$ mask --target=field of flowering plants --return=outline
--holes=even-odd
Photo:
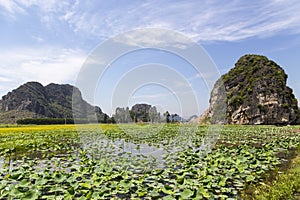
[[[279,127],[271,126],[205,126],[170,124],[166,125],[159,124],[143,125],[128,124],[113,125],[95,125],[23,126],[0,127],[0,199],[240,199],[242,194],[249,186],[258,185],[277,169],[288,164],[289,160],[300,146],[300,127],[294,126]]]

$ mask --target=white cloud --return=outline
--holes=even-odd
[[[168,29],[184,33],[196,41],[206,42],[221,41],[235,41],[255,37],[268,37],[278,34],[295,34],[300,33],[300,0],[283,1],[279,0],[251,1],[234,0],[225,2],[206,0],[201,1],[191,0],[167,0],[123,1],[113,0],[109,1],[63,0],[0,0],[0,14],[14,19],[18,22],[13,24],[9,18],[7,28],[11,28],[6,35],[11,35],[11,39],[6,46],[0,47],[0,67],[1,71],[0,82],[0,94],[3,94],[27,81],[38,81],[45,85],[51,82],[62,83],[73,83],[79,71],[86,58],[87,54],[81,49],[94,47],[97,43],[121,33],[129,31],[133,29],[154,28]],[[177,41],[177,47],[184,48],[185,42],[180,42],[175,36],[171,38],[164,38],[162,34],[153,32],[146,34],[141,31],[139,35],[132,35],[128,38],[119,38],[123,43],[136,42],[133,44],[158,45],[168,45],[171,39]],[[160,94],[150,94],[133,96],[133,100],[140,99],[157,100],[166,99],[172,95],[159,97]],[[202,80],[211,79],[211,74],[204,73],[186,79],[192,83]],[[184,87],[181,91],[179,86],[189,86],[179,82],[175,86],[177,94],[187,97],[192,93]],[[102,60],[90,58],[87,62],[101,64]],[[33,43],[40,46],[33,47]],[[16,33],[22,34],[22,38]],[[53,43],[59,46],[53,47]],[[189,102],[189,99],[182,102]],[[73,49],[76,45],[78,49]],[[30,44],[31,40],[35,42]]]
[[[59,4],[59,2],[63,2],[65,1],[51,0],[44,1],[40,0],[15,0],[20,4],[21,4],[25,7],[36,6],[40,8],[41,9],[46,12],[53,11],[56,9]]]
[[[0,82],[3,82],[1,83],[6,82],[11,82],[12,80],[8,77],[7,77],[0,75]]]
[[[44,13],[55,12],[59,10],[64,6],[67,4],[68,6],[68,1],[52,0],[42,1],[44,0],[0,0],[0,7],[4,8],[6,11],[12,14],[23,13],[27,13],[26,10],[28,8],[32,6],[34,6],[38,8]]]
[[[191,40],[187,37],[180,33],[171,31],[165,29],[153,28],[148,28],[146,29],[139,29],[122,34],[115,37],[113,39],[115,42],[122,43],[127,45],[140,47],[143,48],[147,47],[154,48],[154,47],[161,48],[163,47],[166,48],[170,47],[175,48],[173,47],[180,49],[186,49],[188,46],[193,44]]]
[[[42,37],[38,36],[31,36],[34,40],[38,42],[42,42],[45,41]]]
[[[172,93],[159,93],[155,94],[150,94],[138,95],[134,95],[130,98],[135,99],[150,100],[154,99],[158,100],[162,98],[170,97],[171,96],[175,94]]]
[[[215,75],[211,73],[199,73],[195,74],[195,75],[188,78],[189,81],[192,81],[197,79],[201,80],[200,79],[202,80],[203,79],[209,79],[215,77]]]
[[[0,6],[11,14],[25,12],[28,8],[33,7],[37,8],[42,22],[50,28],[57,25],[65,26],[67,23],[71,29],[76,33],[90,37],[108,38],[117,34],[134,29],[147,27],[169,29],[182,32],[186,34],[197,41],[207,42],[212,41],[234,41],[252,37],[268,37],[281,32],[296,33],[300,32],[300,3],[298,0],[282,1],[278,0],[254,1],[229,1],[220,3],[220,1],[198,1],[194,0],[178,1],[164,0],[130,1],[92,1],[78,0],[74,1],[66,0],[51,0],[47,1],[37,0],[0,0]]]
[[[44,84],[48,84],[52,82],[57,83],[69,83],[75,82],[78,73],[86,57],[86,54],[80,50],[75,49],[67,49],[55,47],[49,48],[40,48],[38,49],[34,48],[23,49],[25,48],[7,50],[2,52],[0,56],[1,64],[0,63],[1,72],[0,83],[7,85],[6,81],[7,82],[16,83],[15,85],[29,81],[38,81]],[[1,92],[7,92],[6,90]]]
[[[0,0],[0,9],[2,8],[4,10],[8,12],[8,16],[10,17],[14,17],[14,14],[19,13],[25,13],[25,10],[13,1],[11,0]]]
[[[233,41],[256,36],[259,37],[267,37],[282,31],[288,31],[291,33],[300,33],[300,16],[298,12],[300,9],[300,2],[296,0],[287,2],[280,1],[276,0],[248,2],[242,1],[232,1],[224,3],[217,1],[180,1],[162,1],[154,0],[141,3],[132,2],[124,4],[120,3],[106,9],[107,5],[102,2],[92,5],[78,1],[76,5],[65,14],[64,18],[77,32],[81,31],[92,35],[109,37],[132,29],[150,27],[172,29],[176,31],[180,31],[188,35],[198,41],[218,41],[216,40]]]

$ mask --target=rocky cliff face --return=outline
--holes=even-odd
[[[263,56],[255,55],[246,55],[241,57],[232,69],[221,77],[216,83],[211,93],[210,106],[204,115],[200,116],[202,121],[210,121],[210,123],[239,124],[293,124],[297,123],[299,117],[298,108],[298,104],[291,88],[286,86],[287,76],[282,68],[274,62]]]
[[[150,117],[149,116],[150,110],[152,106],[147,104],[135,104],[131,109],[131,113],[134,115],[135,121],[145,121],[143,122],[149,121]]]
[[[65,84],[61,85],[52,83],[44,87],[43,85],[37,82],[28,82],[14,90],[3,96],[0,102],[0,123],[14,123],[17,119],[30,117],[38,117],[61,118],[65,118],[63,117],[71,118],[73,117],[72,104],[72,96],[74,91],[77,95],[76,102],[77,107],[83,108],[85,109],[78,109],[76,115],[84,117],[87,115],[84,113],[80,113],[83,111],[93,113],[99,115],[99,116],[103,114],[99,107],[95,107],[89,104],[83,100],[79,89],[71,85]]]
[[[156,108],[157,107],[146,104],[135,104],[130,110],[129,107],[123,108],[117,107],[114,115],[113,116],[116,122],[119,123],[138,122],[160,122],[161,118],[160,117],[160,113],[158,113]]]

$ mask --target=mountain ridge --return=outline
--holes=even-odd
[[[0,101],[0,123],[15,123],[18,119],[25,118],[73,118],[73,114],[79,116],[86,117],[86,113],[82,113],[84,109],[84,111],[91,114],[96,114],[98,118],[102,118],[104,114],[100,108],[96,106],[92,106],[83,99],[81,93],[79,89],[69,84],[59,84],[51,83],[45,86],[38,82],[34,81],[30,81],[23,84],[17,88],[12,90],[2,97]],[[77,111],[77,113],[74,113],[72,108],[74,104],[72,101],[74,96],[72,95],[76,94],[76,107],[81,107]]]

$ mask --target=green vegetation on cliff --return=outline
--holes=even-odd
[[[232,69],[221,77],[216,83],[211,95],[210,116],[214,119],[213,123],[217,123],[221,121],[224,123],[235,124],[296,124],[299,117],[298,103],[291,88],[286,85],[288,77],[280,66],[273,61],[264,56],[256,55],[245,55],[240,58]],[[226,114],[223,119],[216,119],[222,112]],[[226,107],[226,111],[224,111],[224,106]]]

